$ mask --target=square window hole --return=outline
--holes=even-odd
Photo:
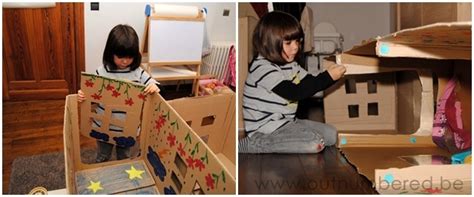
[[[379,115],[378,114],[378,103],[368,103],[368,115],[375,116]]]
[[[359,117],[359,105],[348,105],[349,118],[355,118]]]
[[[356,89],[356,83],[355,79],[346,79],[345,82],[345,88],[346,94],[355,94],[357,92]]]

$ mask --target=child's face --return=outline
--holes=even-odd
[[[283,42],[283,46],[282,57],[288,62],[292,62],[294,59],[297,53],[298,53],[300,42],[299,40],[286,40],[284,41]]]
[[[131,57],[119,57],[115,55],[114,56],[114,62],[117,66],[118,69],[124,69],[128,67],[133,61],[133,58]]]

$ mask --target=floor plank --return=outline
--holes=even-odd
[[[239,194],[376,194],[375,189],[371,187],[371,182],[363,176],[357,173],[355,169],[340,153],[338,149],[333,146],[326,148],[323,152],[316,154],[239,154]]]

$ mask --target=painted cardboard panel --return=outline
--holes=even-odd
[[[136,145],[143,103],[146,97],[143,93],[145,86],[133,83],[128,83],[124,81],[91,75],[83,73],[81,79],[81,89],[84,93],[85,97],[85,101],[80,104],[81,110],[81,134],[85,136],[111,144],[118,145],[125,147],[130,147]],[[97,104],[100,106],[93,106]]]
[[[85,164],[80,161],[80,148],[79,138],[82,133],[79,129],[79,122],[88,122],[80,119],[78,113],[77,95],[69,95],[66,99],[64,137],[67,189],[68,193],[77,193],[77,183],[76,173],[86,170],[91,170],[134,162],[144,162],[153,179],[153,184],[161,194],[184,193],[196,193],[235,194],[235,180],[215,154],[186,123],[174,109],[158,94],[141,97],[142,87],[129,82],[115,80],[93,75],[83,74],[82,84],[91,83],[100,85],[91,85],[87,98],[92,100],[80,104],[96,101],[102,101],[104,106],[128,105],[123,110],[134,110],[134,104],[140,105],[140,110],[144,113],[138,112],[139,121],[135,126],[124,126],[132,129],[131,134],[136,135],[138,124],[141,128],[140,135],[133,138],[140,142],[140,154],[137,158],[93,164]],[[113,97],[113,91],[117,90],[120,85],[121,100],[118,102],[119,97]],[[81,109],[81,113],[91,113],[90,108],[85,110]],[[113,90],[106,90],[109,84],[114,86]],[[92,115],[86,115],[86,121]],[[128,93],[123,89],[128,86]],[[130,103],[130,97],[133,101],[132,107]],[[95,82],[90,78],[95,77]]]
[[[155,184],[148,169],[145,165],[143,161],[136,161],[115,165],[106,166],[99,168],[91,169],[80,171],[76,173],[76,183],[78,194],[112,194],[134,190],[137,188],[141,188],[151,186]],[[100,182],[101,189],[96,191],[89,190],[91,181],[94,182]],[[130,172],[133,167],[137,171],[139,176],[131,176],[134,178],[130,180]]]
[[[202,139],[199,137],[167,102],[159,96],[149,98],[151,107],[147,108],[152,115],[150,119],[144,119],[144,122],[148,122],[153,127],[147,128],[145,159],[148,166],[153,169],[153,174],[160,193],[170,193],[171,190],[177,193],[192,193],[196,191],[208,194],[229,193],[235,193],[235,179],[228,171]],[[196,185],[199,185],[199,190],[196,189]]]

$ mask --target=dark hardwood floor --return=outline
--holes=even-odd
[[[2,136],[3,148],[3,167],[2,171],[3,185],[3,194],[7,194],[9,190],[10,177],[12,164],[16,157],[27,156],[62,151],[64,150],[63,141],[63,124],[65,100],[60,100],[43,100],[12,102],[3,102],[3,132]],[[191,85],[186,84],[180,86],[178,92],[175,86],[169,86],[159,87],[162,89],[161,94],[165,99],[169,100],[190,95],[191,93]],[[95,147],[95,141],[88,138],[81,138],[81,146],[88,147]]]
[[[317,154],[239,154],[238,184],[239,194],[377,194],[376,190],[372,187],[372,183],[366,178],[358,174],[356,170],[344,157],[335,146],[325,147],[325,150]],[[301,102],[297,114],[298,118],[307,119],[324,122],[323,106],[321,99],[311,98]]]
[[[239,180],[238,182],[239,194],[377,194],[370,181],[357,173],[355,169],[334,146],[326,147],[323,152],[316,154],[239,154]]]

